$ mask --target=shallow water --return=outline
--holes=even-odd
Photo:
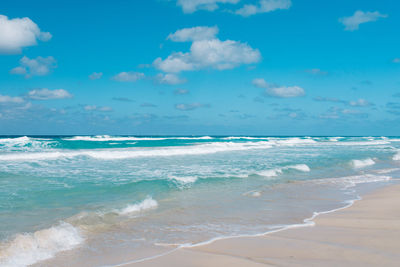
[[[358,196],[353,186],[361,184],[377,185],[397,177],[400,166],[400,139],[392,137],[150,137],[116,136],[80,136],[58,137],[43,136],[39,137],[0,137],[0,266],[24,266],[40,262],[49,266],[63,262],[68,266],[84,261],[88,267],[137,260],[169,251],[177,247],[196,244],[223,237],[264,233],[285,225],[301,223],[316,212],[339,208]]]

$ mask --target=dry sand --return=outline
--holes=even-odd
[[[365,196],[349,208],[318,216],[315,220],[316,226],[310,227],[294,228],[258,237],[244,237],[219,240],[207,245],[189,248],[181,248],[169,254],[153,259],[137,263],[124,265],[133,267],[144,266],[180,267],[201,266],[222,266],[226,267],[261,266],[400,266],[400,185],[392,185]]]

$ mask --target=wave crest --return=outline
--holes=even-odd
[[[129,205],[122,209],[117,211],[118,214],[121,215],[128,215],[130,214],[139,212],[150,209],[154,209],[158,207],[158,202],[150,197],[149,195],[146,199],[141,202],[131,205]]]

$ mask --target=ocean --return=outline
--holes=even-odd
[[[125,263],[140,261],[170,252],[181,247],[202,245],[217,239],[239,236],[254,236],[289,228],[311,225],[313,216],[348,206],[358,199],[361,192],[396,182],[400,173],[400,137],[305,137],[201,136],[172,137],[168,136],[103,136],[44,136],[0,137],[0,266],[120,266]]]

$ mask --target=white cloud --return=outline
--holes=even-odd
[[[9,72],[12,74],[25,75],[25,78],[29,78],[33,76],[43,76],[49,74],[52,69],[56,68],[56,60],[51,56],[47,57],[43,57],[39,56],[33,60],[25,56],[20,59],[20,66],[14,68]]]
[[[266,13],[274,11],[280,9],[288,9],[292,6],[291,0],[260,0],[258,4],[259,5],[249,4],[245,5],[241,8],[236,11],[235,13],[242,16],[246,17],[257,14],[262,13]]]
[[[305,90],[298,86],[290,86],[286,87],[282,86],[283,87],[274,87],[266,89],[266,94],[272,96],[281,98],[285,98],[300,97],[305,95]]]
[[[239,2],[241,0],[177,0],[177,5],[182,7],[183,12],[186,13],[192,13],[198,10],[204,10],[213,11],[219,8],[218,4],[227,4],[227,3],[231,4],[235,4]]]
[[[63,89],[60,89],[50,90],[46,88],[42,88],[44,89],[35,89],[28,92],[27,97],[31,99],[38,100],[62,99],[70,98],[74,97],[67,91]]]
[[[103,75],[103,74],[102,72],[98,72],[97,74],[97,72],[93,72],[90,76],[89,74],[89,79],[92,80],[100,79]]]
[[[198,37],[194,28],[188,28],[184,38],[180,38],[179,40],[194,40],[191,45],[190,52],[176,52],[169,55],[166,59],[158,58],[152,63],[156,68],[166,72],[173,72],[177,73],[183,71],[189,71],[210,68],[221,70],[234,68],[242,64],[250,64],[259,62],[261,58],[261,55],[258,49],[254,49],[245,43],[230,40],[222,41],[209,34],[202,34],[201,40],[196,40]],[[207,36],[214,39],[202,39]]]
[[[23,103],[24,101],[25,100],[21,97],[14,97],[5,95],[1,95],[0,93],[0,103]]]
[[[196,26],[198,27],[186,28],[182,29],[170,34],[167,38],[168,39],[175,42],[181,42],[194,41],[207,40],[214,39],[217,34],[218,34],[219,30],[217,26],[212,27],[200,26]]]
[[[186,81],[185,79],[181,79],[175,74],[170,73],[166,74],[160,74],[162,73],[156,75],[156,81],[161,84],[175,85],[185,83]]]
[[[339,18],[339,22],[343,24],[345,26],[345,30],[348,31],[352,31],[357,30],[359,29],[359,25],[363,23],[376,21],[380,18],[384,18],[388,17],[388,15],[379,13],[378,11],[372,12],[365,12],[358,10],[352,16]]]
[[[111,107],[107,106],[101,106],[91,105],[87,105],[83,107],[85,109],[83,110],[89,111],[93,111],[110,112],[114,110]]]
[[[136,72],[121,72],[113,77],[112,79],[117,81],[124,82],[134,82],[138,80],[142,79],[145,77],[144,73]]]
[[[305,93],[304,89],[298,86],[280,86],[269,84],[263,79],[261,78],[257,78],[252,81],[252,84],[256,87],[265,89],[265,94],[269,96],[277,97],[281,98],[285,98],[300,97],[305,95]]]
[[[269,85],[264,79],[260,78],[255,78],[257,79],[253,79],[252,83],[255,87],[262,88],[268,88],[269,86]]]
[[[37,40],[46,41],[50,40],[52,36],[49,32],[42,32],[38,26],[30,19],[26,17],[24,18],[20,18],[8,19],[8,17],[0,14],[0,53],[10,54],[19,53],[23,47],[32,46],[37,44]]]
[[[209,107],[209,105],[202,104],[200,103],[195,103],[185,104],[181,103],[183,104],[176,104],[175,107],[176,109],[184,111],[188,111],[203,107]]]

